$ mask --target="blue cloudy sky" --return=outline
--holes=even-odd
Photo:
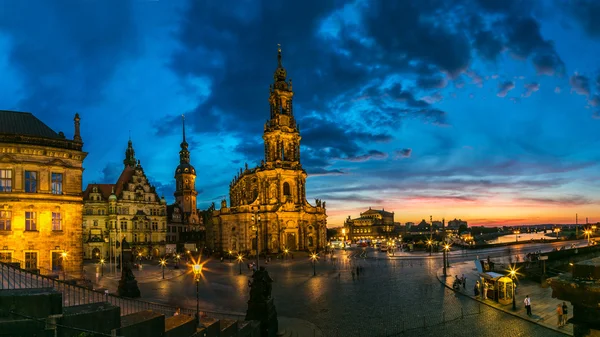
[[[573,222],[576,215],[600,221],[599,199],[600,49],[600,2],[591,0],[522,1],[496,0],[341,1],[159,0],[0,0],[0,109],[32,112],[53,128],[72,136],[72,121],[75,111],[82,115],[82,136],[89,155],[85,162],[84,182],[113,183],[120,173],[129,131],[139,160],[162,194],[172,201],[180,138],[180,116],[185,113],[193,162],[198,172],[199,207],[203,208],[227,195],[230,180],[245,162],[255,165],[263,156],[261,133],[268,115],[268,90],[276,64],[276,45],[282,44],[284,65],[294,82],[295,110],[303,138],[302,161],[309,175],[307,190],[309,201],[319,198],[327,201],[330,226],[339,225],[347,215],[355,216],[369,206],[395,211],[397,222],[418,221],[423,218],[463,218],[474,224]]]

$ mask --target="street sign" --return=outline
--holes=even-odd
[[[539,260],[548,260],[548,256],[541,256],[540,255]]]

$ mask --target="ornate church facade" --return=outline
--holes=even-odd
[[[287,79],[287,73],[282,64],[281,48],[278,52],[278,66],[274,75],[274,84],[270,86],[270,119],[265,123],[263,136],[265,156],[258,167],[241,169],[230,184],[230,207],[224,199],[220,209],[213,212],[214,247],[223,251],[248,252],[255,254],[257,246],[260,253],[276,253],[285,249],[294,250],[308,250],[313,251],[321,249],[326,245],[326,204],[317,199],[315,207],[307,201],[305,188],[307,175],[300,162],[300,137],[299,128],[294,117],[292,102],[293,98],[292,81]]]

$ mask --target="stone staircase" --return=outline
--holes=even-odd
[[[107,302],[101,302],[63,307],[62,293],[50,288],[34,288],[30,289],[16,289],[0,290],[0,328],[1,334],[17,337],[38,336],[72,337],[111,336],[142,337],[260,337],[260,324],[256,321],[239,321],[228,319],[201,318],[198,325],[193,317],[184,314],[167,317],[160,313],[150,310],[141,311],[121,316],[121,308]],[[298,336],[289,334],[285,337],[294,337]]]

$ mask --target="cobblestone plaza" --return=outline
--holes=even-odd
[[[336,260],[346,261],[335,265],[328,259],[319,261],[316,266],[317,276],[313,276],[313,266],[306,257],[296,255],[294,260],[274,261],[266,266],[275,281],[273,291],[278,314],[283,317],[298,318],[316,324],[322,331],[324,336],[463,336],[466,332],[474,336],[558,336],[562,334],[526,320],[518,318],[482,304],[444,287],[436,278],[435,273],[442,266],[440,255],[431,257],[426,254],[412,255],[405,254],[388,259],[382,253],[370,252],[368,259],[350,258],[342,251],[336,251]],[[212,260],[206,263],[205,279],[200,291],[201,307],[206,310],[236,312],[243,313],[247,307],[249,271],[246,265],[242,265],[242,275],[238,264],[234,262]],[[144,299],[182,307],[195,307],[195,289],[191,275],[183,273],[178,276],[168,272],[166,280],[142,281],[140,287]],[[451,263],[473,259],[475,253],[465,255],[461,252],[453,252]],[[498,258],[504,253],[504,249],[481,251],[477,254]],[[522,248],[521,253],[542,249],[552,249],[551,245],[529,245]],[[365,270],[353,280],[351,269],[361,265]],[[111,278],[105,278],[104,282],[110,289]],[[467,280],[467,287],[472,288],[473,280]],[[146,271],[152,270],[157,267],[147,266]]]

